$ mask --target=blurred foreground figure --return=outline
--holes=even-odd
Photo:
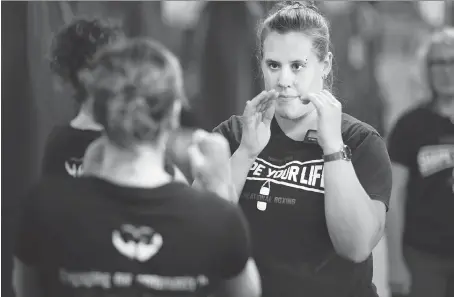
[[[75,296],[210,296],[217,291],[223,296],[260,296],[260,281],[252,258],[247,224],[240,209],[212,192],[197,190],[177,181],[165,169],[165,151],[170,133],[178,128],[181,108],[184,97],[181,69],[177,58],[160,44],[142,39],[120,41],[100,51],[79,76],[93,102],[93,116],[103,128],[102,137],[90,145],[85,158],[85,174],[77,179],[51,176],[46,177],[31,189],[23,204],[23,212],[16,245],[18,296],[44,296],[48,297]],[[197,131],[188,147],[195,174],[202,180],[201,186],[208,186],[218,174],[210,174],[210,162],[217,158],[217,166],[230,178],[228,143],[220,136]]]

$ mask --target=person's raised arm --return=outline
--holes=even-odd
[[[329,234],[335,250],[340,255],[354,262],[363,262],[369,257],[372,251],[383,235],[386,216],[386,209],[391,190],[391,174],[390,163],[385,144],[379,135],[369,131],[362,144],[356,150],[352,160],[356,159],[355,167],[351,160],[338,159],[324,162],[325,208],[325,214]],[[317,135],[319,143],[325,156],[340,152],[344,144],[341,130],[342,118],[341,103],[329,92],[325,90],[316,94],[311,94],[308,98],[314,105],[317,111],[318,125]],[[367,164],[368,171],[363,170]],[[372,173],[369,168],[373,168]]]
[[[268,143],[271,135],[271,122],[274,116],[275,106],[275,100],[279,94],[273,90],[271,91],[264,91],[251,100],[247,102],[243,115],[239,119],[239,125],[235,125],[235,129],[242,131],[235,131],[241,133],[241,139],[238,139],[237,146],[230,142],[230,147],[232,154],[229,161],[230,167],[230,177],[229,182],[230,200],[237,204],[249,171],[256,158]],[[229,134],[236,132],[228,131],[229,129],[226,125],[222,124],[215,128],[214,132],[222,135],[231,142],[233,141]]]

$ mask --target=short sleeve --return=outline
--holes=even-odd
[[[228,279],[235,277],[243,271],[246,265],[248,260],[251,256],[251,242],[248,224],[242,210],[238,207],[234,207],[230,213],[225,234],[226,236],[226,241],[222,259],[221,278]]]
[[[390,158],[389,158],[385,141],[375,132],[369,132],[363,140],[355,149],[352,153],[353,154],[352,161],[357,176],[362,186],[370,197],[371,199],[383,202],[388,210],[392,186],[392,175]]]
[[[18,215],[16,240],[14,254],[24,263],[31,266],[35,266],[40,258],[40,232],[42,229],[40,226],[39,218],[35,201],[35,196],[31,194],[34,192],[33,189],[22,199]]]
[[[408,115],[403,115],[396,123],[390,133],[388,141],[388,147],[390,159],[394,162],[398,163],[407,167],[411,167],[411,163],[413,158],[412,145],[413,141],[412,132],[414,129],[411,119]]]
[[[230,149],[232,155],[238,148],[241,141],[242,125],[240,121],[238,116],[232,116],[227,120],[223,122],[213,129],[213,132],[218,133],[222,135],[226,138],[229,143]]]

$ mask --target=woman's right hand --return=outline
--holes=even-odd
[[[242,126],[242,137],[240,147],[243,150],[251,157],[256,157],[265,147],[268,143],[271,135],[271,130],[270,128],[271,122],[274,116],[275,108],[275,103],[279,93],[274,90],[269,91],[263,91],[253,99],[247,102],[245,109],[241,118]]]

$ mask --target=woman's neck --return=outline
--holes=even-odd
[[[303,141],[305,138],[308,130],[317,130],[317,114],[315,108],[314,110],[297,119],[289,119],[281,117],[276,114],[276,120],[278,124],[281,129],[286,135],[288,137],[296,141]]]
[[[85,102],[81,107],[76,117],[70,122],[70,126],[76,129],[83,130],[90,130],[99,131],[103,130],[103,127],[94,120],[91,110],[87,107]]]
[[[155,188],[171,182],[172,178],[164,169],[164,151],[148,147],[140,147],[134,152],[123,150],[107,143],[104,148],[103,157],[99,171],[99,176],[121,186],[147,188]]]
[[[454,98],[452,97],[437,97],[435,102],[434,109],[437,113],[443,116],[448,117],[452,120],[454,120]]]

